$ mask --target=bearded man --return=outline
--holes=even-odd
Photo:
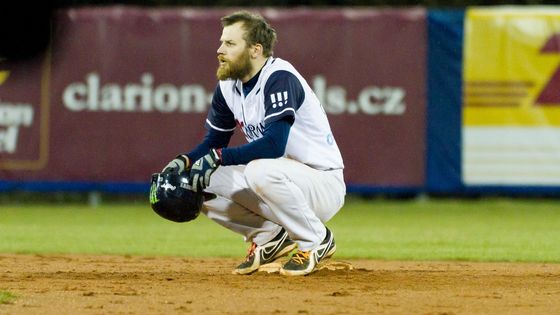
[[[247,257],[232,271],[237,274],[251,274],[261,266],[293,253],[280,270],[281,274],[291,276],[310,274],[317,269],[317,264],[333,255],[336,249],[333,233],[324,225],[343,207],[346,190],[343,175],[343,161],[322,105],[306,81],[289,62],[272,56],[277,33],[261,15],[240,11],[221,18],[223,29],[217,54],[219,65],[217,71],[218,82],[205,123],[207,134],[201,143],[189,152],[179,155],[166,165],[164,171],[187,172],[194,191],[209,193],[218,197],[204,201],[202,212],[214,221],[232,231],[241,234],[250,245]],[[241,129],[248,143],[235,147],[227,147],[236,127]]]

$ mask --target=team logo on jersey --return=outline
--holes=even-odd
[[[327,142],[330,146],[331,145],[334,143],[334,138],[332,134],[330,132],[327,136]]]
[[[288,96],[288,92],[286,91],[282,91],[284,92],[279,92],[270,94],[270,98],[272,103],[272,108],[281,107],[286,104],[287,104]]]

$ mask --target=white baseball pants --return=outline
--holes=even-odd
[[[314,169],[297,161],[286,158],[264,159],[255,160],[246,165],[228,166],[221,166],[212,175],[209,187],[205,190],[219,197],[205,202],[202,211],[212,220],[231,230],[244,236],[247,242],[251,241],[259,245],[267,243],[284,227],[291,239],[295,241],[300,249],[306,251],[317,247],[326,235],[325,223],[335,215],[343,205],[346,191],[342,170],[322,171]]]

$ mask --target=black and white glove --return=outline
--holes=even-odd
[[[211,149],[209,153],[202,157],[192,164],[189,177],[189,181],[191,184],[195,192],[200,192],[210,185],[210,178],[213,173],[218,167],[221,163],[221,149]]]
[[[171,161],[163,168],[162,173],[167,172],[172,172],[181,173],[189,169],[190,167],[190,159],[185,155],[179,155]]]

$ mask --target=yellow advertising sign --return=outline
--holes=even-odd
[[[462,180],[468,185],[513,185],[560,186],[560,7],[522,7],[509,7],[473,8],[467,11],[465,25],[464,48],[462,153]]]
[[[560,126],[560,7],[499,7],[497,8],[473,8],[468,10],[465,25],[464,59],[463,120],[465,126]]]

